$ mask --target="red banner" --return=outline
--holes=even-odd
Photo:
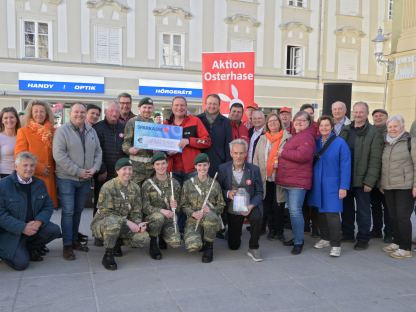
[[[221,99],[221,114],[228,114],[230,106],[234,103],[239,102],[246,107],[254,102],[254,74],[255,52],[228,52],[226,53],[203,53],[202,57],[203,105],[203,111],[205,108],[205,99],[208,94],[217,93]]]

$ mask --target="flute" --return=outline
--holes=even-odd
[[[212,183],[208,192],[206,196],[202,205],[202,207],[200,211],[202,211],[204,206],[207,204],[209,196],[211,192],[217,176],[218,172],[216,172],[213,179]],[[199,225],[201,219],[199,219],[196,224],[195,228],[195,232],[196,231]]]
[[[174,202],[174,199],[175,201],[174,194],[173,179],[172,172],[170,172],[171,191],[171,198]],[[177,208],[173,209],[172,208],[173,214],[174,212],[173,216],[174,230],[176,234],[177,232],[177,228],[176,211],[175,213],[176,209]]]

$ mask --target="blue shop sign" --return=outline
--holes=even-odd
[[[195,82],[173,81],[146,80],[139,80],[138,94],[142,96],[144,95],[149,96],[165,96],[170,97],[177,96],[181,96],[193,98],[202,98],[202,87],[201,83]]]

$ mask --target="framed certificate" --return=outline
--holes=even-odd
[[[137,121],[135,122],[134,137],[134,147],[141,149],[182,152],[182,150],[179,146],[179,143],[182,138],[183,132],[183,128],[179,126],[174,126]]]

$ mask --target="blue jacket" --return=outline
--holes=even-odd
[[[313,184],[308,197],[308,205],[318,207],[320,213],[321,212],[326,213],[331,212],[333,213],[342,212],[342,199],[339,199],[339,189],[349,190],[350,186],[351,172],[351,159],[350,150],[345,140],[337,136],[335,139],[322,155],[319,160],[315,163],[313,173]],[[316,154],[322,149],[321,136],[316,141]]]
[[[26,224],[25,220],[27,207],[26,195],[22,189],[17,179],[16,172],[15,172],[0,181],[0,257],[8,259],[13,257]],[[53,204],[47,192],[44,182],[36,177],[32,177],[33,181],[31,185],[31,195],[34,220],[38,220],[42,222],[44,227],[49,221],[53,211]]]
[[[218,170],[219,165],[231,160],[230,152],[229,148],[229,144],[232,140],[232,129],[230,121],[223,115],[219,114],[212,125],[208,121],[204,112],[198,116],[203,123],[208,132],[211,139],[212,144],[210,148],[202,151],[208,154],[210,161],[209,175],[213,177]]]

